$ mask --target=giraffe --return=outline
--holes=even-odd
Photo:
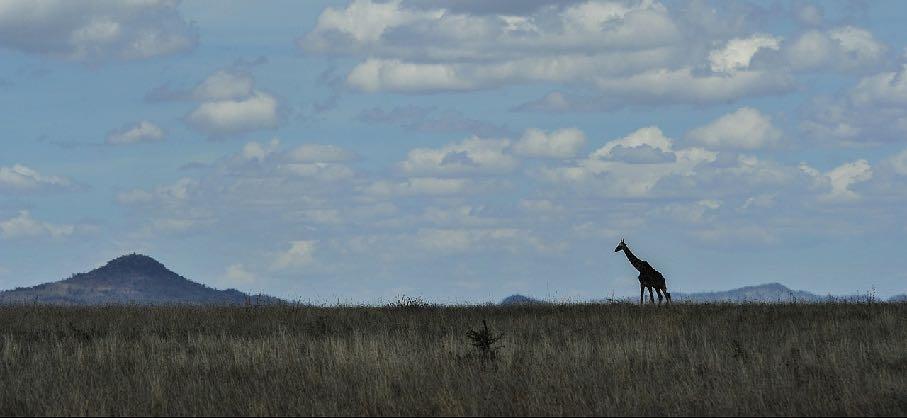
[[[640,293],[640,304],[644,304],[644,290],[648,288],[651,303],[654,304],[653,287],[658,295],[658,305],[662,303],[664,297],[669,305],[671,301],[671,295],[667,291],[664,276],[645,261],[638,258],[633,254],[623,239],[622,239],[613,252],[623,251],[631,264],[635,269],[639,271]]]

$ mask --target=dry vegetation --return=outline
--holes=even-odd
[[[612,304],[499,307],[429,307],[415,305],[379,308],[271,307],[267,308],[133,307],[82,308],[29,306],[0,307],[0,415],[483,415],[699,415],[907,415],[907,304],[717,305],[677,305],[667,308]],[[482,353],[478,337],[486,320],[490,332],[493,355]]]

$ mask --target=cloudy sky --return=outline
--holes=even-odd
[[[524,0],[269,2],[144,0],[0,0],[0,287],[30,286],[86,271],[126,252],[147,253],[188,278],[208,284],[320,303],[381,303],[405,294],[439,302],[485,302],[518,292],[544,298],[580,300],[636,294],[636,274],[623,256],[612,252],[620,238],[667,276],[671,292],[715,290],[774,281],[819,293],[874,293],[883,296],[907,292],[907,106],[907,4],[900,2],[621,2]]]

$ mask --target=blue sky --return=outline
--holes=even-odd
[[[907,292],[907,140],[907,53],[903,26],[907,13],[904,2],[795,2],[373,1],[331,2],[26,1],[0,1],[0,287],[29,286],[88,270],[122,253],[144,252],[197,282],[313,302],[380,303],[404,294],[447,303],[493,301],[513,293],[560,299],[583,300],[636,294],[635,270],[613,249],[620,238],[667,276],[671,292],[715,290],[774,281],[819,293],[845,294],[872,291],[883,296]]]

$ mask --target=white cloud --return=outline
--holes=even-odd
[[[673,141],[665,136],[659,127],[651,126],[638,129],[625,137],[615,140],[610,141],[600,148],[594,151],[590,156],[591,158],[606,159],[610,158],[614,149],[618,147],[631,148],[646,146],[664,152],[672,152]]]
[[[172,206],[177,205],[189,199],[192,194],[199,188],[199,181],[192,178],[184,177],[171,184],[156,187],[151,192],[140,189],[135,189],[117,194],[117,200],[120,204],[127,205],[142,205],[152,203],[159,204],[165,206]]]
[[[893,72],[885,72],[865,77],[860,80],[850,93],[850,98],[856,106],[871,106],[875,105],[890,106],[902,106],[907,105],[907,63],[899,71]]]
[[[690,203],[676,203],[668,204],[657,208],[652,212],[657,215],[664,216],[686,223],[700,223],[709,220],[708,214],[719,209],[722,205],[721,201],[713,199],[704,199]]]
[[[842,164],[824,173],[812,167],[805,163],[800,163],[799,168],[802,172],[811,177],[820,190],[825,190],[826,192],[818,197],[820,200],[826,202],[844,202],[857,200],[860,196],[850,188],[854,185],[870,180],[873,176],[873,171],[871,166],[866,159],[861,159],[856,161]]]
[[[243,288],[256,284],[257,278],[255,274],[247,270],[243,264],[233,264],[228,266],[220,281],[222,285],[232,287]]]
[[[350,152],[342,148],[333,145],[315,144],[304,144],[288,152],[288,156],[291,161],[302,163],[332,163],[349,161],[353,157]]]
[[[524,8],[525,15],[505,14],[469,15],[468,8],[454,7],[444,9],[428,4],[414,5],[397,1],[383,3],[356,1],[341,9],[329,8],[323,12],[315,29],[299,41],[300,47],[311,52],[347,54],[363,58],[347,75],[347,84],[360,91],[414,93],[475,90],[519,83],[555,82],[598,87],[596,103],[580,108],[601,110],[628,105],[658,105],[676,103],[721,103],[749,95],[779,94],[792,89],[791,77],[782,70],[753,71],[748,68],[753,57],[761,49],[778,50],[782,38],[768,34],[723,39],[720,48],[709,51],[717,42],[680,11],[673,11],[656,1],[622,2],[585,2],[546,7]],[[546,102],[532,107],[536,109],[562,111],[577,107],[559,94],[546,96]],[[710,66],[717,74],[703,74],[697,69]],[[842,35],[852,44],[855,37]]]
[[[729,40],[723,48],[711,51],[709,55],[709,59],[711,70],[715,72],[726,73],[732,73],[739,70],[748,68],[753,57],[760,49],[765,48],[775,50],[779,50],[781,39],[770,35],[760,34],[745,38],[737,38]]]
[[[586,138],[581,130],[574,128],[564,128],[547,133],[538,129],[527,129],[520,140],[513,144],[512,150],[518,155],[535,157],[554,158],[564,159],[575,157],[585,144]]]
[[[656,69],[636,74],[628,77],[601,78],[595,82],[600,91],[607,97],[612,97],[610,106],[619,106],[621,101],[629,105],[691,103],[708,104],[725,103],[744,96],[756,96],[788,92],[793,86],[793,80],[789,75],[777,72],[742,70],[729,74],[709,75],[696,75],[691,68],[675,69]]]
[[[28,238],[40,238],[44,237],[55,238],[60,238],[72,235],[76,230],[75,225],[58,225],[40,221],[33,218],[28,211],[23,210],[15,217],[0,221],[0,237],[5,239]]]
[[[873,174],[870,164],[865,160],[861,159],[851,163],[845,163],[833,169],[826,174],[831,186],[831,191],[824,197],[830,200],[852,200],[860,197],[850,189],[852,185],[869,180]]]
[[[803,3],[796,7],[794,11],[794,15],[801,23],[812,26],[817,26],[821,24],[824,18],[824,12],[819,5]]]
[[[481,16],[438,8],[407,8],[399,1],[381,3],[358,0],[341,10],[329,8],[322,13],[314,30],[299,41],[299,46],[309,51],[330,52],[365,53],[397,58],[414,57],[451,60],[485,58],[500,54],[511,56],[535,47],[545,50],[558,47],[567,49],[580,47],[609,48],[656,45],[678,39],[679,32],[667,14],[667,10],[657,2],[645,1],[631,5],[591,2],[569,6],[562,11],[558,8],[542,8],[542,16],[521,16],[513,15]],[[412,39],[431,39],[425,43],[412,42]]]
[[[851,26],[845,26],[825,31],[811,30],[806,32],[782,47],[782,51],[788,64],[795,70],[804,71],[827,70],[831,69],[839,71],[864,71],[868,68],[875,68],[884,58],[887,47],[875,39],[871,33],[864,29]]]
[[[348,76],[347,81],[350,86],[368,92],[388,91],[401,92],[446,91],[471,90],[478,88],[478,83],[461,78],[453,66],[445,64],[404,63],[398,60],[370,59],[354,67]]]
[[[129,124],[108,134],[106,140],[106,144],[117,145],[132,144],[142,142],[153,142],[163,140],[165,136],[163,129],[151,122],[143,120],[135,123]]]
[[[205,102],[187,116],[187,123],[194,129],[213,136],[227,135],[263,129],[275,128],[279,125],[278,104],[277,99],[267,93],[256,91],[251,96],[241,99],[228,99]]]
[[[459,253],[497,251],[505,250],[512,253],[518,253],[527,249],[543,253],[551,253],[563,250],[562,246],[548,244],[528,231],[515,228],[420,228],[410,239],[411,243],[421,251],[442,254],[454,254]]]
[[[52,55],[83,61],[118,59],[140,59],[180,52],[194,48],[198,37],[193,26],[180,15],[177,9],[178,1],[167,0],[127,1],[105,0],[90,0],[75,2],[64,0],[5,0],[0,7],[0,46],[24,52]]]
[[[631,197],[639,197],[648,196],[659,181],[669,176],[690,176],[694,173],[693,169],[701,164],[715,161],[717,154],[700,148],[673,150],[673,140],[664,136],[659,128],[653,126],[640,129],[623,138],[610,141],[590,154],[588,158],[577,161],[575,165],[541,169],[540,175],[544,179],[553,183],[571,185],[592,193],[610,196]],[[671,157],[652,160],[639,160],[644,149],[646,154],[658,153]],[[616,160],[615,156],[634,157],[629,161]]]
[[[707,147],[716,148],[743,149],[758,149],[773,145],[781,138],[781,131],[774,126],[770,117],[763,114],[756,109],[748,107],[743,107],[734,112],[723,116],[701,127],[694,129],[688,133],[688,137]]]
[[[712,225],[703,229],[693,231],[692,236],[708,244],[725,246],[732,245],[767,245],[776,243],[778,240],[777,234],[764,226],[748,225],[736,225]]]
[[[71,188],[71,181],[63,177],[44,175],[35,170],[20,164],[16,164],[11,167],[4,166],[0,166],[0,192],[7,191],[16,191],[23,192]]]
[[[518,206],[523,210],[528,212],[544,214],[545,213],[557,213],[564,212],[565,208],[549,199],[521,199]]]
[[[903,176],[907,176],[907,149],[906,149],[895,155],[888,160],[891,165],[896,173]]]
[[[249,161],[253,160],[261,162],[276,152],[280,144],[279,140],[275,138],[268,143],[264,145],[254,141],[249,142],[245,144],[240,154],[241,159]]]
[[[819,97],[813,100],[806,108],[799,127],[811,137],[824,141],[830,141],[848,144],[873,144],[903,140],[907,133],[907,80],[907,64],[897,71],[884,72],[864,77],[846,94],[836,98]]]
[[[382,180],[376,181],[363,189],[366,194],[379,197],[410,196],[447,196],[464,194],[481,190],[485,188],[468,179],[456,178],[415,177],[397,182]]]
[[[249,97],[253,93],[254,81],[250,75],[221,70],[211,75],[198,85],[192,92],[192,97],[197,100],[202,101],[212,101],[238,99]]]
[[[311,240],[298,240],[289,243],[290,248],[284,252],[278,254],[272,265],[273,269],[283,270],[283,269],[304,267],[310,265],[315,261],[314,257],[317,241]]]
[[[517,160],[504,151],[510,146],[510,141],[506,139],[484,139],[473,136],[457,143],[447,145],[439,149],[423,148],[417,148],[410,150],[405,161],[400,164],[401,169],[406,173],[412,175],[451,175],[474,174],[494,174],[510,172],[517,166]]]
[[[354,0],[344,9],[340,10],[329,7],[325,9],[319,17],[315,29],[300,42],[300,46],[317,51],[326,51],[335,48],[336,44],[350,41],[362,45],[372,44],[378,41],[387,29],[418,20],[440,17],[441,11],[425,13],[401,9],[401,1],[397,0],[381,3],[368,0]]]
[[[341,164],[323,163],[288,163],[278,166],[281,170],[292,174],[296,176],[314,178],[327,182],[346,180],[352,178],[356,173],[350,168]]]

